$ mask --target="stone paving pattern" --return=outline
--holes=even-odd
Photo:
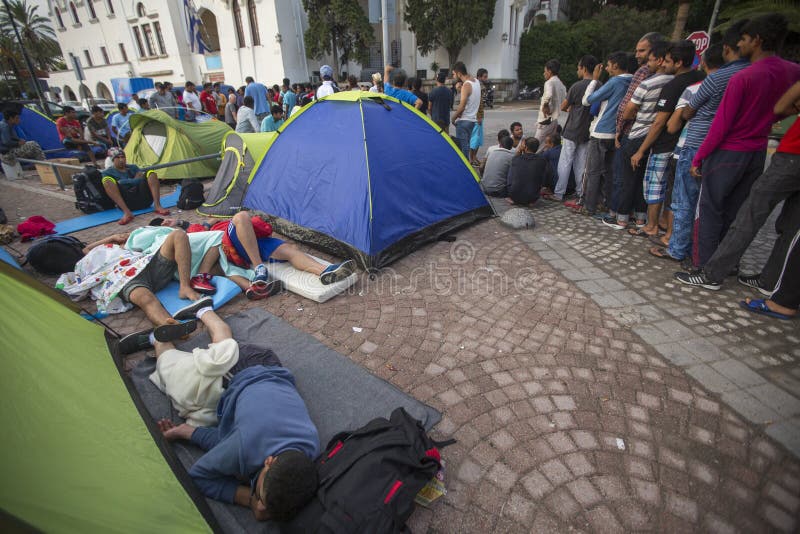
[[[364,277],[351,291],[321,305],[288,293],[254,304],[240,296],[223,310],[223,315],[260,305],[443,413],[434,438],[456,437],[459,442],[445,449],[448,494],[428,509],[419,508],[410,521],[414,532],[610,532],[640,530],[680,532],[793,532],[800,523],[800,462],[769,435],[769,426],[752,423],[714,389],[654,347],[675,341],[699,343],[716,332],[709,325],[738,324],[720,335],[720,352],[733,345],[759,359],[768,351],[744,335],[742,327],[749,326],[771,332],[762,339],[784,345],[768,355],[793,354],[789,330],[769,331],[774,324],[739,315],[729,302],[719,307],[710,296],[676,291],[690,316],[710,316],[689,325],[656,307],[641,311],[654,296],[668,294],[660,288],[669,274],[638,252],[644,243],[588,230],[590,222],[566,214],[560,206],[533,210],[539,228],[514,232],[489,219],[459,232],[457,242],[432,244],[391,265],[374,280]],[[15,224],[14,215],[45,214],[54,221],[78,215],[67,194],[31,194],[38,187],[34,176],[14,185],[0,180],[0,204]],[[106,320],[112,328],[125,333],[148,325],[140,310]],[[644,301],[637,311],[613,313],[597,298],[604,293],[623,302],[638,294]],[[113,223],[76,234],[85,241],[121,230]],[[633,286],[615,286],[614,268],[624,264]],[[640,329],[661,321],[663,336],[657,338]],[[700,358],[704,351],[688,344],[687,359]],[[611,253],[602,248],[602,239],[611,239],[618,249]],[[629,316],[649,317],[647,324],[631,320]],[[705,337],[694,329],[705,324],[709,331]],[[145,224],[147,216],[139,216],[135,224]]]

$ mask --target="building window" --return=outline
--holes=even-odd
[[[100,49],[103,60],[106,65],[110,64],[110,60],[106,47],[102,46]]]
[[[88,67],[92,67],[93,65],[90,53],[88,50],[84,50],[84,55],[86,62],[86,66]]]
[[[155,50],[155,45],[153,33],[150,25],[146,24],[142,26],[142,30],[145,38],[145,44],[147,51],[148,56],[152,57],[156,55]]]
[[[159,51],[161,55],[167,55],[165,44],[161,30],[160,22],[156,21],[153,24],[154,29],[158,45]]]
[[[238,0],[233,0],[232,7],[233,15],[238,47],[241,48],[245,46],[245,41],[243,27],[242,25],[241,12]]]
[[[73,21],[74,24],[80,24],[80,20],[79,19],[77,9],[74,3],[75,2],[69,2],[69,7]]]
[[[56,17],[59,28],[65,28],[64,22],[59,9],[55,7],[54,12]]]
[[[254,46],[260,45],[260,37],[256,12],[255,0],[248,0],[247,4],[249,23],[251,32],[252,44]]]
[[[123,43],[119,43],[119,48],[122,59],[125,63],[129,61],[127,53],[125,47]]]
[[[98,18],[97,17],[93,3],[93,0],[87,0],[87,6],[90,16],[90,20],[95,20]]]
[[[141,3],[139,3],[136,8],[137,16],[141,18],[146,16],[145,6]]]
[[[138,55],[140,58],[145,56],[144,48],[142,42],[142,38],[141,33],[139,27],[135,26],[133,28],[134,37]]]
[[[115,13],[113,4],[112,0],[106,0],[106,5],[108,13],[108,14],[112,15]]]

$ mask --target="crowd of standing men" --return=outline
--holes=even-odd
[[[482,185],[487,195],[505,197],[510,203],[528,205],[541,197],[562,203],[576,213],[600,219],[607,227],[647,240],[650,255],[683,265],[675,277],[680,283],[717,291],[727,276],[738,275],[738,281],[761,292],[769,299],[745,299],[740,305],[751,311],[784,319],[796,316],[800,301],[800,122],[795,122],[784,136],[765,171],[768,138],[774,122],[800,112],[800,65],[778,57],[789,28],[784,16],[772,14],[734,23],[703,55],[698,67],[693,41],[669,42],[658,33],[646,33],[637,43],[634,57],[622,51],[610,54],[604,66],[593,56],[581,56],[577,66],[578,81],[567,89],[559,78],[560,62],[551,59],[544,67],[545,83],[534,137],[523,139],[519,122],[500,132],[497,146],[489,148],[483,167]],[[776,224],[778,239],[761,274],[738,273],[739,261],[775,207],[784,202]],[[575,196],[566,196],[571,178],[575,183]]]

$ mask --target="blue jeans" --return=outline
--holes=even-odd
[[[691,164],[698,148],[682,147],[677,164],[672,195],[671,209],[673,213],[673,230],[667,251],[671,257],[681,260],[691,255],[694,220],[699,196],[700,184],[690,173]]]
[[[465,157],[469,160],[470,140],[473,129],[476,123],[472,121],[458,120],[456,123],[456,137],[459,147],[462,151]]]

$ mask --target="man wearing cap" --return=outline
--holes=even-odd
[[[142,173],[137,165],[127,165],[125,152],[120,149],[111,149],[108,154],[112,159],[112,166],[103,171],[102,183],[106,193],[123,212],[123,216],[117,223],[123,225],[130,223],[134,218],[132,211],[147,208],[152,204],[156,213],[160,215],[168,215],[169,211],[161,206],[158,175],[153,171],[146,172],[146,179],[141,177]]]
[[[333,74],[332,68],[328,65],[323,65],[320,69],[320,74],[322,78],[323,82],[316,92],[316,98],[318,99],[335,93],[336,90],[332,80]]]

